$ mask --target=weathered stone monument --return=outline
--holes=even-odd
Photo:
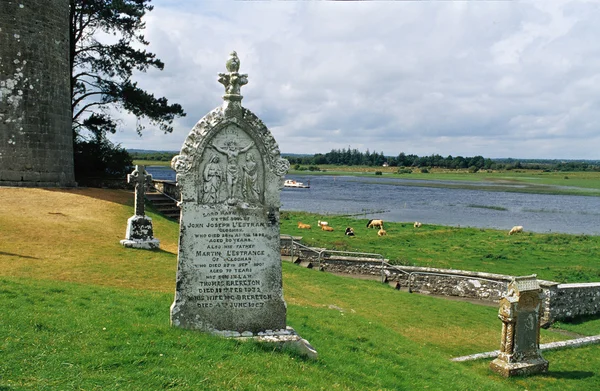
[[[279,222],[280,192],[290,162],[281,158],[278,146],[267,127],[251,112],[241,106],[240,87],[247,84],[247,75],[238,73],[240,62],[234,51],[225,65],[228,72],[219,74],[219,82],[225,86],[224,104],[209,113],[194,126],[184,143],[180,154],[172,159],[172,166],[177,174],[177,183],[181,193],[181,219],[175,299],[171,307],[171,322],[173,326],[204,331],[228,337],[247,337],[286,344],[297,349],[311,357],[316,357],[316,351],[290,328],[286,326],[286,305],[283,298]]]
[[[75,186],[73,152],[73,136],[71,112],[69,46],[69,0],[30,0],[26,1],[0,1],[0,185],[34,187]]]
[[[542,292],[535,275],[521,277],[515,277],[508,286],[506,295],[501,298],[498,316],[503,323],[500,354],[490,365],[491,369],[505,377],[528,375],[548,371],[548,362],[541,355],[539,344]]]
[[[152,179],[152,175],[146,173],[144,165],[136,165],[135,169],[132,173],[127,175],[127,179],[128,183],[134,183],[135,188],[134,215],[127,220],[126,239],[120,241],[121,244],[126,247],[148,249],[154,249],[159,247],[160,241],[153,237],[153,232],[152,219],[145,215],[144,204],[144,198],[146,185]]]

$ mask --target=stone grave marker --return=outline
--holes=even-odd
[[[535,275],[520,277],[515,277],[508,286],[506,294],[501,298],[498,316],[503,323],[500,354],[490,365],[491,369],[505,377],[509,377],[546,372],[548,368],[548,362],[542,357],[539,345],[542,292]]]
[[[153,249],[158,248],[160,243],[159,240],[153,237],[152,219],[145,215],[144,204],[145,187],[152,178],[152,176],[146,172],[144,165],[137,165],[132,173],[127,175],[127,179],[128,183],[134,183],[135,189],[135,195],[134,206],[135,214],[127,220],[126,239],[119,241],[123,246],[132,248]]]
[[[281,188],[290,162],[281,158],[277,143],[261,120],[241,105],[240,87],[247,84],[247,75],[238,73],[240,62],[234,51],[225,65],[228,72],[219,74],[219,82],[225,86],[224,104],[206,115],[194,126],[184,143],[179,155],[173,158],[172,165],[177,175],[177,184],[181,193],[181,217],[175,299],[171,307],[171,324],[176,327],[200,330],[228,337],[246,337],[287,344],[314,358],[317,352],[286,325],[286,305],[283,298],[280,246],[279,212]]]

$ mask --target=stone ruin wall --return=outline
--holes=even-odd
[[[501,297],[511,279],[511,276],[477,272],[421,267],[403,266],[398,268],[392,267],[384,267],[385,282],[398,283],[398,288],[410,288],[411,292],[448,296],[452,296],[491,301],[498,301]],[[323,270],[340,273],[381,276],[381,262],[372,262],[339,261],[330,259],[322,262]]]
[[[545,294],[544,305],[547,312],[544,318],[551,322],[576,318],[581,316],[600,315],[600,283],[557,284],[555,283],[547,286],[542,286]]]
[[[507,287],[513,276],[460,270],[405,266],[391,268],[387,267],[383,269],[387,282],[398,282],[398,288],[408,288],[410,273],[410,288],[412,292],[448,296],[452,296],[497,302],[506,291]],[[582,316],[589,316],[600,315],[600,283],[561,284],[550,281],[538,280],[544,295],[542,325],[547,326],[558,320],[567,320]],[[352,261],[327,258],[322,260],[320,265],[325,271],[344,274],[381,276],[381,261]],[[311,261],[316,267],[318,260],[318,253],[313,251],[294,249],[294,255],[300,255],[303,260]],[[282,253],[290,255],[289,240],[282,239]]]
[[[74,186],[73,137],[71,122],[70,74],[69,57],[69,2],[65,0],[2,0],[0,21],[0,185],[15,186]]]
[[[179,189],[176,185],[176,182],[165,180],[156,180],[152,179],[152,185],[160,191],[165,194],[176,200],[181,200],[181,194]]]

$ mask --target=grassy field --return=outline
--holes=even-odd
[[[384,223],[387,236],[379,237],[376,229],[366,228],[367,219],[357,219],[353,217],[328,216],[299,212],[283,212],[281,220],[281,232],[303,237],[302,243],[310,246],[327,248],[332,250],[377,253],[382,255],[394,264],[423,266],[489,272],[512,275],[538,274],[538,278],[562,282],[579,282],[600,281],[600,236],[582,235],[524,233],[508,236],[506,231],[492,229],[462,228],[432,225],[424,225],[416,230],[411,223]],[[320,230],[317,225],[318,220],[326,220],[336,231],[328,232]],[[346,227],[352,227],[357,235],[351,237],[343,235]],[[297,228],[298,221],[312,226],[310,230]]]
[[[169,308],[174,292],[178,225],[151,212],[156,235],[161,241],[161,251],[125,249],[118,242],[124,237],[126,220],[132,213],[132,194],[124,191],[84,189],[67,190],[0,189],[0,354],[0,391],[35,390],[411,390],[594,390],[600,387],[598,346],[544,353],[550,364],[549,374],[519,379],[503,379],[488,371],[489,360],[466,363],[451,363],[451,357],[498,349],[501,325],[494,307],[400,292],[378,283],[330,275],[284,263],[284,292],[288,308],[288,322],[320,352],[318,361],[308,361],[292,353],[273,350],[273,346],[227,340],[200,333],[169,328]],[[581,335],[600,334],[600,319],[586,319],[542,331],[542,343],[568,338],[564,332]],[[420,233],[430,235],[443,237],[443,227],[427,227]],[[281,221],[285,232],[298,215],[288,215]],[[574,250],[580,243],[568,241],[562,244],[564,253]],[[376,233],[356,228],[360,235],[352,239],[362,240]],[[400,224],[385,230],[402,232]],[[316,241],[321,232],[311,232]],[[469,239],[469,231],[458,239]],[[509,240],[525,240],[526,235]],[[330,223],[343,224],[328,217]]]
[[[170,161],[163,161],[143,160],[134,160],[133,163],[135,165],[155,166],[163,166],[170,167],[171,163]]]

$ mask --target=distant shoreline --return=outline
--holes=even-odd
[[[422,173],[418,169],[414,169],[410,174],[404,173],[399,175],[396,167],[325,166],[324,166],[320,166],[321,171],[291,170],[287,173],[288,178],[295,176],[346,176],[380,178],[384,183],[386,178],[404,179],[402,186],[465,189],[537,194],[588,196],[600,197],[600,172],[593,171],[575,172],[545,172],[541,170],[512,170],[468,172],[468,170],[455,170],[433,169],[426,173]],[[164,161],[135,160],[134,164],[147,166],[170,167],[170,162]]]

